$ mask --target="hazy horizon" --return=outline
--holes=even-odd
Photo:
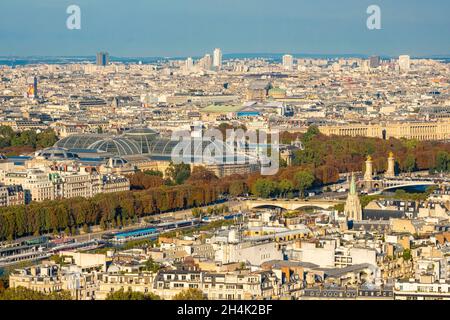
[[[281,59],[283,55],[287,54],[291,55],[295,58],[347,58],[368,58],[372,56],[378,56],[383,59],[394,59],[399,57],[396,55],[388,55],[375,53],[370,55],[357,53],[342,53],[338,54],[328,53],[311,53],[273,52],[243,52],[227,53],[223,52],[223,59],[245,58],[245,56],[251,56],[261,58],[272,58],[276,57]],[[95,59],[98,52],[92,52],[91,54],[81,55],[0,55],[0,58],[8,59],[12,59],[16,58],[21,59],[25,59],[29,58],[32,59],[45,58],[54,59],[58,58],[65,59]],[[192,55],[170,56],[142,56],[138,55],[132,56],[124,56],[116,55],[107,51],[103,51],[109,54],[110,59],[169,59],[173,60],[190,58],[197,59],[201,59],[205,54],[213,52],[211,50],[203,53],[203,55]],[[431,55],[409,56],[413,59],[424,59],[428,58],[433,59],[450,59],[450,54],[435,54]]]
[[[340,1],[322,0],[283,0],[276,2],[268,0],[151,0],[133,0],[126,2],[118,0],[2,0],[0,4],[0,57],[15,56],[21,57],[44,56],[60,57],[65,56],[92,56],[99,51],[106,51],[116,57],[174,57],[201,56],[219,46],[227,54],[280,54],[287,53],[309,55],[364,55],[397,56],[401,54],[408,54],[415,57],[450,56],[450,19],[446,16],[450,9],[450,0],[430,0],[426,2],[418,0],[344,0]],[[374,3],[381,8],[382,30],[370,30],[366,27],[367,7]],[[67,7],[74,4],[81,8],[81,30],[66,29]]]

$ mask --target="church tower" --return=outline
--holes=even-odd
[[[362,219],[362,209],[359,197],[358,196],[356,189],[356,185],[354,173],[352,173],[350,188],[350,189],[344,208],[344,213],[346,216],[348,220],[359,221],[363,220]]]

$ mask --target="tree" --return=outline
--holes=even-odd
[[[50,260],[54,261],[54,262],[59,265],[63,265],[67,264],[65,262],[65,257],[61,255],[55,254],[50,257]]]
[[[162,212],[193,207],[199,207],[211,204],[218,200],[221,195],[227,192],[226,182],[218,181],[218,183],[208,184],[201,183],[172,186],[162,186],[131,192],[123,192],[107,194],[99,194],[90,199],[80,198],[64,199],[56,201],[33,202],[28,205],[12,206],[0,208],[0,241],[33,234],[53,233],[57,234],[65,230],[66,234],[74,234],[82,225],[92,226],[99,225],[104,230],[117,225],[123,225],[129,222],[137,222],[140,217],[147,216]],[[154,176],[146,176],[150,178],[161,178]]]
[[[273,181],[265,178],[261,178],[256,181],[252,187],[252,192],[255,196],[263,198],[268,198],[276,194],[277,188],[277,184]]]
[[[37,138],[36,132],[31,130],[26,130],[17,135],[12,138],[11,143],[12,146],[31,146],[32,148],[36,148]]]
[[[438,172],[447,172],[449,168],[450,160],[450,156],[447,152],[443,151],[439,151],[436,156],[436,163],[435,170]]]
[[[315,137],[320,134],[319,128],[317,126],[313,125],[310,125],[306,133],[304,134],[303,139],[304,142],[309,142]]]
[[[154,261],[152,257],[150,257],[145,263],[143,269],[145,271],[149,271],[154,273],[158,272],[161,268],[161,266],[157,263]]]
[[[48,129],[38,134],[37,135],[37,142],[36,144],[38,148],[47,148],[53,146],[58,140],[58,138],[54,130],[50,129]]]
[[[194,218],[198,218],[202,216],[203,214],[204,216],[204,213],[202,209],[198,208],[194,208],[193,210],[192,208],[192,214]]]
[[[406,172],[410,173],[416,170],[416,160],[413,154],[408,154],[404,161],[403,167]]]
[[[108,227],[105,219],[103,217],[100,221],[100,227],[102,230],[106,230]]]
[[[180,293],[176,294],[173,298],[173,300],[207,300],[206,296],[204,294],[201,290],[194,288],[189,288],[189,289],[181,291]]]
[[[71,300],[72,298],[70,292],[66,291],[53,292],[48,294],[32,290],[22,287],[15,288],[9,288],[0,292],[0,300]]]
[[[88,225],[87,224],[83,224],[83,228],[82,229],[84,233],[89,233],[90,231],[90,229]]]
[[[237,196],[242,195],[245,191],[245,183],[242,181],[233,181],[230,183],[229,190],[229,194],[232,196]]]
[[[195,167],[190,175],[189,179],[187,179],[188,182],[192,184],[199,183],[212,183],[218,180],[217,176],[211,171],[205,168],[206,167],[198,166],[200,167]]]
[[[138,172],[129,176],[131,189],[136,190],[143,190],[162,186],[164,183],[162,176],[152,171],[147,171],[143,172]]]
[[[2,292],[8,288],[8,280],[3,274],[1,278],[0,276],[0,297],[2,293]]]
[[[412,259],[411,250],[409,249],[405,249],[403,252],[403,258],[406,262],[407,261]]]
[[[299,190],[301,198],[302,197],[304,197],[304,192],[313,185],[315,178],[313,174],[309,171],[308,171],[303,170],[298,172],[294,175],[295,187]]]
[[[293,183],[290,180],[284,179],[280,181],[278,185],[278,188],[280,192],[283,197],[286,197],[287,194],[293,191],[294,187]]]
[[[120,289],[120,290],[110,293],[107,295],[106,300],[162,300],[159,296],[152,293],[148,293],[146,294],[129,290],[128,291],[124,291],[124,289]]]
[[[171,179],[172,183],[179,185],[184,183],[190,176],[191,172],[190,166],[191,165],[182,163],[180,164],[176,164],[170,163],[169,167],[166,170],[166,175]]]

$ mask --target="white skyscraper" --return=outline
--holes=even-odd
[[[283,68],[287,70],[293,70],[294,60],[292,55],[284,55],[282,59]]]
[[[410,56],[408,55],[403,55],[399,56],[399,67],[401,72],[409,72],[410,70]]]
[[[185,63],[185,67],[186,71],[190,71],[192,70],[194,65],[193,63],[193,59],[190,57],[188,57]]]
[[[206,54],[201,60],[200,58],[199,65],[200,67],[205,70],[211,70],[212,66],[212,59],[210,54]]]
[[[220,69],[222,66],[222,53],[221,49],[217,48],[214,50],[213,59],[213,66],[218,69]]]

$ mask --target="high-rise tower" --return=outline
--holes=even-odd
[[[185,62],[185,67],[186,71],[191,72],[194,66],[194,65],[192,57],[188,57],[186,61]]]
[[[213,66],[217,69],[219,70],[222,66],[222,53],[221,49],[217,48],[214,50],[213,57]]]
[[[202,59],[200,59],[198,63],[200,67],[204,70],[211,70],[212,66],[212,59],[210,54],[206,54]]]
[[[400,71],[403,72],[409,72],[410,70],[410,56],[406,55],[401,55],[398,60],[399,66]]]
[[[378,68],[381,64],[381,58],[378,56],[372,56],[369,58],[369,62],[370,68]]]
[[[282,60],[283,68],[289,71],[292,71],[293,69],[294,63],[293,56],[291,55],[284,55],[282,58]]]
[[[29,77],[27,80],[27,86],[28,84],[27,93],[27,97],[30,98],[34,99],[38,97],[38,79],[35,75],[34,77]]]
[[[105,52],[99,52],[98,54],[97,52],[96,63],[99,66],[105,66],[109,64],[109,54]]]

